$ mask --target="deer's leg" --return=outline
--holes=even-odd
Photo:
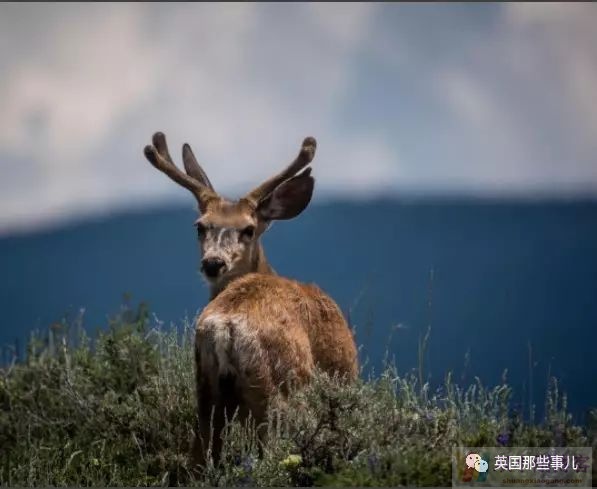
[[[208,456],[211,449],[212,459],[217,462],[221,449],[221,434],[224,424],[224,417],[219,388],[219,380],[213,369],[214,361],[211,351],[202,350],[198,344],[195,350],[196,374],[196,392],[198,407],[198,424],[192,452],[192,463],[195,470],[209,462]]]
[[[231,373],[226,374],[222,374],[218,377],[217,384],[217,388],[215,392],[215,402],[213,408],[213,426],[212,451],[213,459],[215,464],[219,463],[221,456],[223,440],[222,435],[227,423],[232,421],[239,408],[239,400],[236,390],[236,376]]]
[[[261,369],[251,372],[245,370],[245,375],[238,381],[239,405],[239,420],[246,425],[250,422],[256,430],[259,443],[259,452],[262,456],[262,449],[267,440],[267,434],[268,430],[267,419],[269,403],[272,392],[272,386],[269,374],[266,369]]]
[[[239,405],[238,399],[235,394],[234,385],[235,380],[233,376],[223,376],[217,380],[218,388],[213,388],[214,383],[206,379],[199,380],[198,390],[199,424],[193,447],[193,466],[204,465],[208,462],[208,453],[210,449],[214,464],[219,464],[222,450],[222,435],[227,422],[231,421]]]
[[[212,444],[211,435],[211,428],[212,408],[214,404],[214,400],[212,390],[208,379],[198,377],[197,382],[198,418],[198,425],[196,429],[195,437],[192,450],[192,465],[194,469],[198,469],[198,466],[204,466],[207,462],[207,454],[208,450]]]

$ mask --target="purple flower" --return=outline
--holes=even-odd
[[[242,461],[242,465],[243,469],[247,472],[251,472],[253,469],[255,460],[250,456],[245,456]]]
[[[369,468],[371,472],[375,472],[378,469],[380,461],[378,456],[375,454],[370,454],[367,460]]]
[[[239,485],[244,486],[250,486],[254,485],[254,481],[251,475],[255,463],[255,459],[250,456],[239,457],[238,455],[234,457],[234,461],[235,465],[240,466],[243,470],[242,474],[238,480]]]
[[[497,437],[497,441],[500,445],[505,446],[509,443],[510,439],[510,435],[507,433],[499,433]]]

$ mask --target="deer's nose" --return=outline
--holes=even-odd
[[[212,278],[217,277],[220,272],[224,267],[226,263],[222,259],[218,258],[207,258],[202,260],[202,267],[201,267],[203,271],[208,277]]]

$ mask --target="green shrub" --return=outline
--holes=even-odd
[[[192,329],[186,321],[181,335],[175,328],[166,330],[154,325],[144,305],[134,310],[126,306],[93,341],[77,323],[52,328],[44,342],[39,336],[32,339],[25,359],[0,371],[0,484],[16,486],[140,486],[155,485],[236,486],[336,485],[341,486],[451,485],[451,447],[467,445],[474,446],[587,446],[596,444],[597,410],[585,429],[574,425],[554,379],[546,397],[546,418],[542,423],[530,425],[510,409],[511,389],[504,383],[492,389],[484,388],[479,381],[465,389],[454,384],[448,375],[441,389],[434,392],[416,374],[401,376],[390,366],[377,378],[346,385],[320,372],[310,387],[292,395],[283,411],[271,411],[268,441],[261,454],[253,426],[245,428],[233,420],[226,430],[222,465],[209,464],[198,478],[191,473],[188,456],[196,423],[192,339]]]

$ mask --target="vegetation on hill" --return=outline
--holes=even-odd
[[[0,370],[0,485],[23,486],[133,486],[142,485],[231,486],[342,485],[346,486],[451,485],[451,448],[457,446],[596,446],[596,426],[575,427],[555,379],[546,395],[546,417],[541,423],[529,424],[511,406],[511,389],[506,382],[490,389],[478,382],[465,388],[455,385],[448,374],[442,387],[434,392],[414,373],[401,376],[390,365],[379,375],[347,386],[320,373],[310,387],[292,396],[285,411],[271,413],[268,442],[260,454],[253,428],[244,429],[232,419],[226,432],[223,462],[219,467],[208,465],[198,477],[189,468],[188,455],[196,422],[192,338],[192,329],[187,322],[182,332],[160,325],[143,305],[136,308],[126,306],[111,320],[108,328],[91,340],[77,319],[54,326],[45,338],[33,337],[25,358]]]

